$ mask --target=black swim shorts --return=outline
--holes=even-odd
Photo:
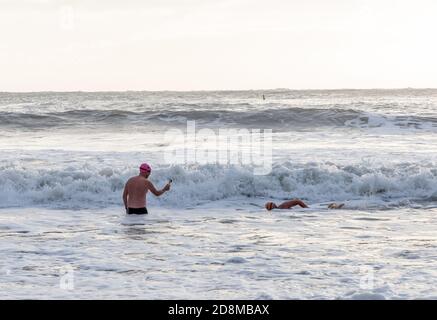
[[[144,214],[148,214],[147,208],[145,207],[143,208],[128,208],[127,210],[127,214],[138,214],[136,215]]]

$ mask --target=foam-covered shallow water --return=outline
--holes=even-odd
[[[90,299],[99,298],[146,299],[398,299],[437,298],[436,285],[437,209],[361,210],[323,210],[319,209],[280,211],[270,214],[252,204],[236,201],[202,206],[188,210],[153,208],[148,217],[125,217],[118,208],[74,211],[70,210],[46,210],[35,208],[0,210],[0,249],[3,256],[0,267],[0,298],[39,299],[71,298]],[[70,287],[60,287],[66,269],[71,272]]]

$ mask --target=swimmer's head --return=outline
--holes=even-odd
[[[145,175],[147,178],[150,175],[151,171],[151,167],[147,163],[143,163],[143,165],[142,163],[139,169],[140,169],[140,174]]]
[[[276,204],[272,202],[268,202],[265,204],[265,208],[269,211],[270,211],[275,208],[276,208]]]

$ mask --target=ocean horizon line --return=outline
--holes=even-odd
[[[142,92],[155,93],[196,93],[219,92],[270,92],[287,91],[306,92],[310,91],[315,92],[330,91],[332,92],[339,91],[398,91],[409,90],[414,91],[437,90],[437,88],[427,87],[395,87],[391,88],[327,88],[323,89],[317,88],[297,89],[289,88],[277,88],[245,89],[215,89],[193,90],[117,90],[63,90],[59,91],[55,90],[25,91],[0,91],[0,94],[21,94],[44,93],[138,93]]]

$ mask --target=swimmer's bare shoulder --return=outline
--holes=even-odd
[[[146,190],[149,190],[152,185],[153,188],[153,184],[146,178],[144,178],[144,184],[146,188]]]

